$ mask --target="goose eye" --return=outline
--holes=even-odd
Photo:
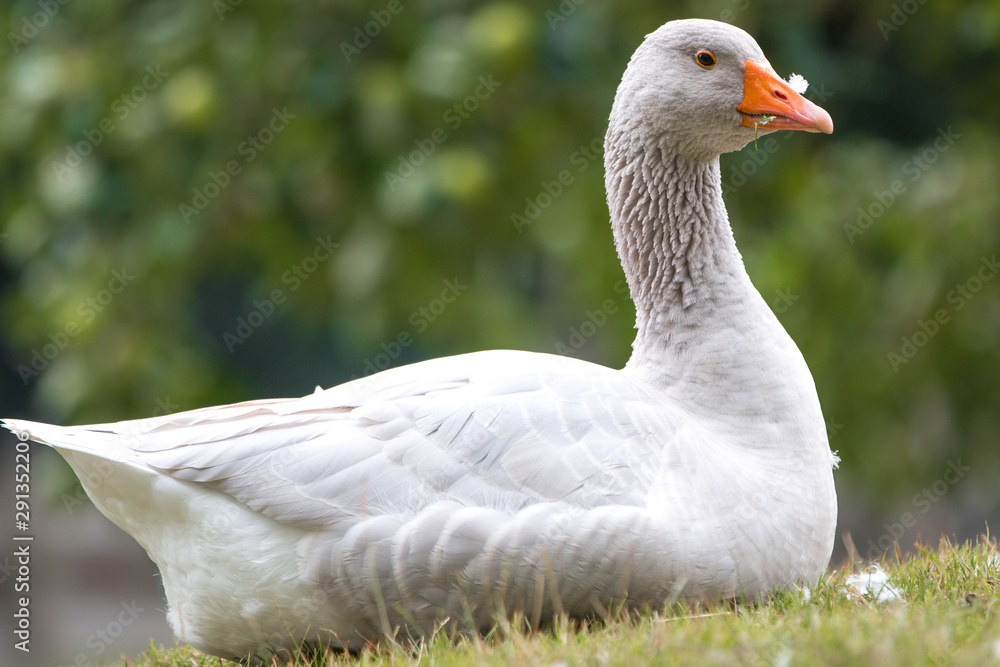
[[[696,59],[699,65],[704,68],[709,69],[715,66],[716,60],[713,54],[708,51],[701,51],[696,54]]]

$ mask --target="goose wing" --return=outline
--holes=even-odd
[[[533,353],[500,351],[450,357],[399,368],[297,399],[261,400],[186,412],[161,418],[109,425],[147,465],[163,474],[217,488],[271,518],[307,528],[325,527],[360,516],[415,513],[440,500],[512,512],[537,502],[562,501],[586,509],[608,504],[644,506],[646,494],[676,431],[672,411],[645,386],[607,368],[573,359]]]

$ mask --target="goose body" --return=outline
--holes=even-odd
[[[383,372],[300,398],[253,401],[136,421],[70,428],[6,419],[7,428],[55,448],[68,460],[99,510],[138,540],[161,570],[172,627],[180,640],[229,659],[294,647],[304,640],[356,648],[385,634],[421,636],[446,623],[483,628],[515,612],[535,622],[555,614],[602,614],[615,603],[658,606],[675,599],[749,599],[769,590],[815,582],[829,563],[836,520],[833,463],[814,383],[802,356],[750,282],[735,246],[721,194],[718,156],[776,128],[832,132],[831,120],[774,74],[754,40],[738,28],[711,21],[671,21],[649,36],[633,57],[615,99],[605,146],[606,184],[616,244],[638,312],[633,357],[622,371],[560,356],[516,351],[490,351],[432,360]]]

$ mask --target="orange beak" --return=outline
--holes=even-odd
[[[827,112],[803,97],[782,80],[766,62],[753,61],[748,59],[745,63],[744,98],[735,109],[743,114],[742,126],[774,130],[782,129],[829,133],[833,133],[833,121]],[[763,116],[776,116],[773,120],[765,122]]]

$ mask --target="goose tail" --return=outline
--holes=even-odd
[[[150,469],[127,444],[128,436],[115,429],[113,424],[86,426],[73,426],[67,427],[16,419],[1,419],[0,425],[8,429],[21,441],[32,441],[52,447],[69,460],[76,457],[66,455],[71,452],[126,465],[130,467],[146,470]]]

